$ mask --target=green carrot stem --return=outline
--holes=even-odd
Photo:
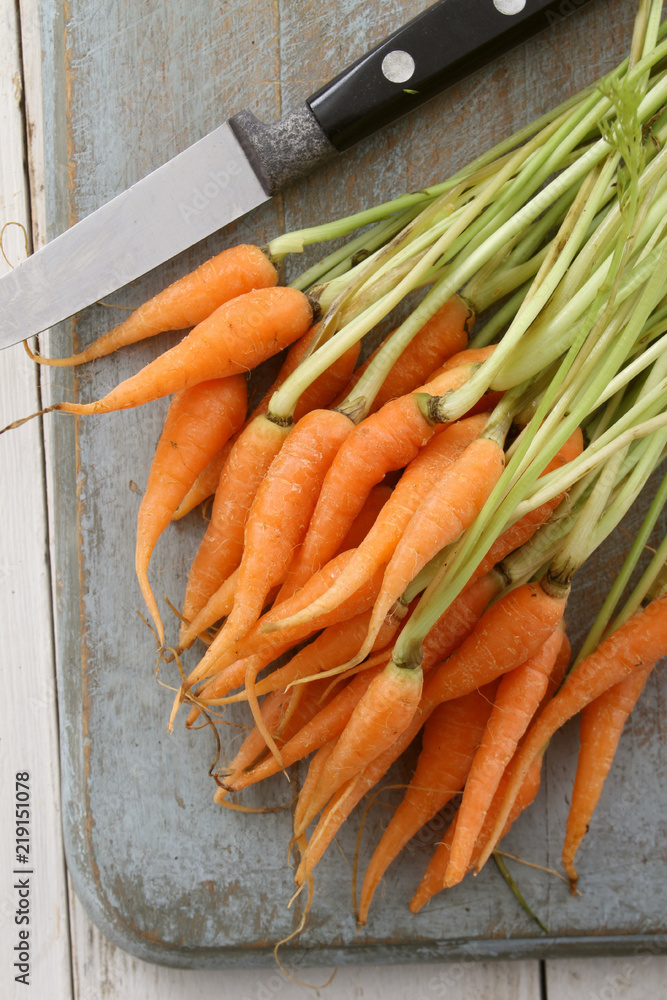
[[[644,600],[649,597],[653,599],[663,595],[667,590],[667,583],[664,572],[667,561],[667,535],[662,541],[627,601],[614,619],[612,628],[608,630],[607,634],[621,626],[626,621],[638,610]]]
[[[484,244],[461,262],[455,261],[450,269],[425,297],[417,308],[386,343],[355,387],[355,396],[365,395],[372,402],[389,370],[419,329],[462,284],[511,237],[541,213],[552,197],[557,197],[587,171],[579,162],[576,166],[578,176],[572,177],[566,171],[553,181],[546,190],[534,199],[505,224]],[[437,243],[432,257],[428,254],[429,259],[436,259],[441,248]],[[454,416],[442,415],[443,420],[455,419],[462,414],[458,413]],[[470,404],[476,403],[477,393]]]
[[[422,636],[458,591],[472,571],[470,566],[466,567],[466,556],[473,548],[476,542],[480,542],[476,554],[476,562],[483,553],[480,549],[487,551],[492,535],[491,525],[487,515],[487,524],[481,517],[481,526],[475,525],[475,530],[471,531],[463,544],[457,547],[458,551],[454,554],[449,567],[449,587],[445,587],[447,594],[441,596],[441,600],[435,608],[422,609],[421,601],[410,625],[397,645],[406,648],[412,640],[419,638],[419,632]],[[600,379],[592,379],[592,385],[588,386],[586,390],[581,390],[577,401],[579,411],[584,410],[594,402],[595,396],[599,396],[602,387]],[[569,421],[562,421],[561,436],[565,439],[565,432],[571,433],[571,423],[568,427]],[[497,509],[492,521],[498,520],[502,523],[505,519],[500,517],[500,509]],[[651,294],[642,297],[647,303],[655,289],[651,289]],[[639,310],[638,318],[643,321],[647,318]],[[546,410],[541,414],[536,414],[535,420],[542,419]],[[505,505],[509,510],[510,498],[506,496]],[[609,370],[607,369],[603,375],[608,381]],[[480,537],[484,531],[485,537],[483,546]],[[618,354],[613,360],[614,364],[619,363]],[[637,332],[633,329],[632,334],[633,342]],[[579,412],[577,418],[582,419],[584,413]],[[627,342],[623,347],[623,351],[627,352]],[[488,508],[494,510],[490,501]],[[401,661],[400,650],[397,659]],[[516,500],[516,496],[511,499],[512,503]],[[654,307],[654,300],[649,306]],[[522,488],[525,489],[525,481]]]
[[[392,337],[374,360],[378,367],[387,359],[386,371],[421,326],[465,280],[509,239],[525,225],[540,214],[552,199],[559,196],[600,161],[608,150],[608,143],[601,139],[571,167],[566,170],[539,195],[539,202],[536,211],[535,198],[504,225],[460,266],[454,266],[447,280],[442,280],[425,298],[412,318],[412,329],[404,324],[395,335],[402,334],[400,349],[395,348]],[[345,330],[302,365],[298,373],[290,377],[274,397],[270,409],[279,419],[289,417],[295,403],[305,387],[387,313],[409,291],[416,286],[440,254],[450,236],[450,231],[422,260],[413,273],[402,280],[392,294],[385,295],[373,308],[367,310]],[[374,391],[368,391],[368,386],[357,386],[356,397],[365,395],[369,401],[373,399],[384,378],[372,371],[374,366],[370,366],[361,381],[375,377],[376,385]],[[643,111],[650,112],[661,94],[659,85],[653,88],[642,103]],[[512,156],[504,169],[509,169]],[[413,319],[421,311],[418,320]]]
[[[594,83],[534,120],[467,164],[442,183],[410,194],[405,194],[382,204],[331,223],[292,232],[278,237],[269,244],[268,249],[272,257],[279,259],[288,253],[301,252],[305,246],[344,236],[362,226],[374,223],[404,209],[423,204],[449,190],[461,181],[505,156],[539,132],[556,118],[572,110],[595,89]],[[627,65],[626,59],[619,68],[621,72]]]
[[[521,323],[516,319],[505,335],[499,347],[487,361],[481,370],[464,386],[448,397],[448,407],[443,417],[448,420],[456,419],[470,408],[490,386],[504,362],[521,338],[526,328],[525,318],[529,317],[534,318],[538,310],[528,302],[518,315],[523,314]],[[602,139],[574,165],[566,170],[543,190],[538,197],[546,196],[553,195],[556,186],[562,185],[561,192],[571,185],[576,174],[584,175],[601,161],[610,148],[608,140]],[[639,112],[642,121],[651,115],[667,96],[667,83],[662,79],[641,102]],[[516,225],[533,206],[535,198],[515,214],[509,225]],[[531,302],[541,305],[547,300],[538,292]],[[503,226],[498,232],[507,239],[513,234]]]
[[[507,556],[501,563],[503,574],[508,579],[508,585],[513,587],[532,578],[544,563],[550,560],[561,545],[563,538],[571,533],[583,504],[581,498],[575,506],[567,496],[559,505],[548,520],[536,531],[532,538],[519,549]]]
[[[633,34],[628,63],[630,68],[634,67],[639,60],[649,52],[656,42],[658,35],[662,10],[662,0],[640,0],[633,28]],[[639,81],[638,87],[644,89],[647,81]]]
[[[452,217],[457,217],[463,209],[457,205],[453,192],[448,192],[446,196],[436,199],[425,209],[412,219],[386,243],[343,275],[333,280],[326,285],[313,288],[311,292],[326,313],[321,328],[333,331],[340,326],[339,315],[342,309],[362,288],[371,283],[376,275],[404,260],[419,256],[420,250],[430,245],[450,227]]]
[[[619,157],[615,155],[610,157],[604,166],[595,166],[583,183],[560,231],[541,267],[513,322],[504,337],[499,347],[485,364],[487,380],[491,370],[500,371],[503,359],[508,353],[507,345],[516,346],[552,295],[577,251],[593,217],[597,211],[600,199],[616,169]],[[452,419],[457,408],[453,393],[445,409],[446,419]],[[473,379],[463,388],[468,394]]]
[[[520,500],[527,495],[537,477],[569,436],[581,417],[576,412],[562,422],[561,432],[553,433],[540,456],[503,499],[505,475],[511,478],[511,462],[475,523],[465,534],[446,562],[440,585],[434,593],[423,596],[397,641],[394,654],[397,663],[414,654],[428,631],[468,581],[475,567],[487,552],[510,518],[518,518],[572,484],[561,478],[556,489],[536,491],[522,507]],[[663,415],[627,432],[629,438],[616,443],[619,447],[667,423],[667,418]],[[610,456],[611,452],[597,456],[600,462]],[[523,457],[520,448],[516,458],[517,463]],[[581,477],[591,469],[581,468]],[[552,477],[552,473],[542,478],[544,482]]]
[[[576,335],[577,325],[598,294],[603,290],[613,268],[613,253],[609,252],[589,278],[565,301],[559,290],[537,321],[531,327],[492,383],[490,388],[503,389],[528,377],[539,367],[551,362],[570,347]],[[657,244],[646,256],[643,251],[637,254],[632,266],[627,265],[616,296],[616,307],[625,301],[654,271],[661,254],[661,244]],[[663,212],[667,210],[667,191],[665,191],[664,204],[659,205]],[[602,315],[604,304],[599,303],[597,319]]]
[[[641,292],[635,293],[636,301],[629,300],[620,308],[628,313],[632,304],[633,310],[623,329],[617,333],[613,322],[600,338],[590,337],[592,348],[581,364],[575,344],[564,360],[558,375],[543,398],[525,434],[525,442],[505,471],[498,485],[502,485],[504,477],[515,488],[519,476],[526,483],[526,471],[538,457],[542,462],[545,446],[552,457],[556,452],[550,450],[557,444],[557,450],[588,413],[595,409],[604,390],[624,360],[652,311],[659,296],[662,277],[659,268]],[[586,451],[592,456],[600,441]],[[552,405],[556,392],[561,392],[557,402]],[[661,258],[662,268],[667,261],[666,256]],[[615,335],[609,340],[610,333]],[[604,320],[604,314],[598,324]]]
[[[551,246],[547,245],[528,260],[512,267],[507,267],[495,274],[490,274],[484,284],[476,295],[468,288],[461,294],[468,301],[475,312],[480,313],[518,288],[523,286],[537,274],[551,250]],[[525,301],[526,295],[521,298],[521,304]]]
[[[580,145],[601,116],[608,110],[608,99],[595,91],[570,114],[551,123],[550,134],[540,136],[540,145],[511,183],[500,196],[495,204],[493,217],[484,217],[477,226],[469,242],[468,251],[474,251],[487,240],[499,226],[510,220],[519,205],[523,204],[538,191],[550,175],[558,170],[567,169],[566,165],[575,149],[578,154],[574,162],[591,153],[594,147],[587,148]]]
[[[549,933],[549,929],[533,911],[526,901],[517,883],[509,871],[504,859],[498,851],[493,851],[493,858],[501,874],[522,908],[535,922],[544,933]]]
[[[544,239],[563,218],[578,192],[575,185],[571,190],[567,191],[539,218],[527,228],[526,232],[516,234],[510,246],[501,248],[496,255],[473,276],[461,292],[462,297],[471,302],[477,312],[481,312],[501,296],[495,292],[495,285],[504,279],[500,276],[507,271],[511,272],[523,265],[538,253],[545,254],[546,250],[540,247]]]
[[[627,445],[648,435],[660,430],[667,425],[667,413],[661,413],[632,427],[620,434],[614,439],[592,452],[590,448],[586,451],[585,460],[581,463],[576,459],[577,465],[575,470],[565,472],[557,490],[555,482],[545,483],[550,476],[544,477],[545,485],[535,492],[527,499],[516,505],[516,511],[519,516],[523,515],[569,487],[576,479],[602,464]]]
[[[589,442],[593,443],[606,431],[616,416],[618,409],[622,406],[625,395],[625,387],[619,389],[611,395],[603,409],[596,416],[595,420],[590,421],[585,427]]]
[[[613,426],[602,433],[591,442],[585,452],[569,463],[566,468],[544,475],[534,490],[525,492],[525,508],[518,504],[517,509],[520,517],[532,507],[533,502],[537,506],[566,489],[570,488],[576,481],[598,466],[616,450],[615,446],[624,434],[632,431],[637,426],[655,418],[659,414],[667,401],[667,379],[663,379],[660,383],[647,392],[615,422]],[[627,440],[633,440],[644,435],[640,434]],[[565,433],[561,430],[558,434],[558,439]]]
[[[662,459],[662,454],[667,443],[667,429],[661,428],[642,441],[643,449],[636,448],[638,452],[643,451],[635,467],[629,474],[625,483],[617,490],[611,503],[597,525],[594,534],[595,547],[598,547],[617,525],[643,489],[649,477]]]
[[[303,291],[309,288],[318,280],[329,281],[355,266],[355,259],[362,254],[366,256],[376,251],[401,230],[421,210],[422,204],[419,204],[378,224],[370,230],[366,230],[350,241],[317,262],[291,282],[289,286]]]
[[[664,335],[667,331],[667,319],[660,326],[663,335],[649,348],[639,355],[611,380],[599,399],[600,404],[607,402],[639,374],[658,359],[665,356],[667,352],[667,339]]]
[[[277,237],[268,244],[268,250],[271,258],[278,261],[290,253],[301,253],[306,246],[343,237],[361,227],[384,221],[393,215],[418,206],[422,207],[443,192],[441,185],[410,194],[405,194],[389,201],[338,220],[318,226],[291,232]],[[458,182],[453,176],[450,180],[452,185]]]
[[[597,524],[609,502],[609,499],[630,444],[614,453],[605,464],[572,530],[554,558],[546,574],[547,580],[569,584],[575,572],[596,546],[592,542]]]
[[[506,178],[525,157],[525,151],[521,150],[507,161],[505,166],[490,183],[483,196],[473,202],[405,277],[389,292],[385,294],[300,365],[296,372],[291,375],[274,395],[270,404],[270,413],[280,419],[289,418],[304,389],[344,352],[361,338],[411,291],[439,258],[451,240],[484,205]],[[431,292],[412,315],[386,343],[355,388],[355,399],[365,396],[370,406],[393,363],[422,326],[456,289],[452,291],[431,307]],[[398,348],[394,339],[410,323],[409,336],[404,333]],[[374,391],[370,392],[362,382],[375,381]],[[380,358],[384,364],[380,377],[370,371],[380,368]]]
[[[643,552],[667,499],[667,474],[663,479],[622,566],[596,617],[576,658],[572,668],[575,667],[596,648],[606,631],[613,612]],[[614,629],[619,626],[620,622],[614,624]]]
[[[646,580],[642,579],[645,592],[640,595],[639,584],[637,588],[637,598],[643,603],[656,599],[667,594],[667,539],[663,539],[663,541],[655,553],[652,563],[645,572]],[[632,614],[634,609],[628,608],[623,608],[623,614]]]

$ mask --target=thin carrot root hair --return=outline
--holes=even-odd
[[[270,807],[255,807],[245,806],[239,803],[232,803],[223,797],[216,800],[219,805],[226,809],[242,813],[253,814],[267,814],[281,812],[291,808],[295,800],[294,798],[281,805]],[[221,790],[225,791],[224,786]]]
[[[0,435],[12,430],[16,429],[35,418],[43,416],[51,412],[60,411],[62,408],[61,404],[54,404],[46,408],[12,422],[0,430]]]
[[[287,970],[280,959],[278,952],[280,948],[301,934],[305,927],[308,914],[311,908],[314,896],[314,881],[311,875],[307,881],[307,900],[299,924],[291,934],[277,942],[273,950],[274,959],[280,970],[286,977],[296,984],[312,990],[323,990],[332,982],[338,970],[334,969],[329,978],[321,985],[310,984],[295,977]],[[300,887],[290,901],[289,906],[300,894],[304,887]]]
[[[527,860],[519,856],[501,850],[497,847],[493,853],[510,860],[512,860],[529,868],[540,871],[553,876],[569,885],[569,879],[560,872],[556,870]],[[577,889],[575,894],[582,896],[581,891]]]

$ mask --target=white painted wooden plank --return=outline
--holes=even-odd
[[[319,997],[327,1000],[437,1000],[538,1000],[540,993],[539,962],[468,962],[389,966],[361,966],[340,968],[329,986],[319,989],[330,977],[332,968],[289,969],[293,976],[311,986],[297,985],[277,968],[248,970],[175,970],[145,963],[116,948],[92,927],[80,903],[74,898],[72,912],[72,935],[76,945],[74,975],[76,1000],[193,1000],[308,1000]]]
[[[592,960],[561,960],[548,962],[546,969],[547,1000],[650,1000],[667,1000],[667,956],[656,955],[649,944],[643,944],[636,949],[635,953],[627,956]]]
[[[71,996],[68,914],[60,820],[58,746],[42,448],[40,426],[36,421],[0,439],[0,507],[3,515],[0,539],[0,638],[3,696],[0,711],[0,788],[0,833],[4,850],[0,876],[3,954],[0,966],[0,995],[6,1000],[28,995],[66,1000]],[[3,3],[0,12],[0,225],[16,221],[29,228],[28,197],[24,165],[24,124],[21,104],[23,85],[18,36],[19,28],[15,4]],[[21,346],[0,352],[0,425],[38,408],[37,375]],[[29,773],[29,853],[25,864],[16,859],[16,774]],[[26,254],[24,231],[13,225],[5,229],[3,245],[10,262],[18,263]],[[28,961],[16,948],[27,946]],[[0,274],[10,266],[1,259]]]
[[[42,105],[42,39],[38,4],[37,0],[19,0],[22,66],[24,77],[24,89],[25,141],[27,145],[28,194],[30,201],[31,222],[33,246],[37,249],[46,242],[46,207],[44,195],[45,185],[44,136]]]

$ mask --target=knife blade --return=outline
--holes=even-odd
[[[242,216],[368,136],[406,114],[493,59],[563,17],[563,0],[441,0],[393,33],[319,91],[275,123],[266,124],[244,110],[51,241],[0,280],[0,348],[7,347],[48,328],[116,290]],[[568,0],[567,12],[585,5],[591,0]]]

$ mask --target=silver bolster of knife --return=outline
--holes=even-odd
[[[282,190],[336,156],[337,151],[325,134],[307,103],[305,102],[274,123],[265,124],[249,111],[243,111],[230,118],[228,122],[268,195]]]

